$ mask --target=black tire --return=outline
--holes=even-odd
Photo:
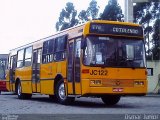
[[[30,94],[22,93],[22,87],[20,82],[18,82],[17,89],[17,94],[19,99],[30,99],[32,96],[32,94]]]
[[[57,102],[57,98],[56,95],[49,95],[49,97],[53,102]]]
[[[107,96],[102,96],[101,98],[103,102],[107,105],[114,105],[118,103],[121,97],[122,96],[114,95],[105,95]]]
[[[67,97],[65,94],[65,89],[63,80],[62,80],[58,81],[58,82],[56,86],[56,94],[57,100],[60,104],[67,105],[73,103],[75,99],[75,97]]]
[[[24,100],[25,99],[31,99],[32,95],[33,94],[24,94],[25,96]]]

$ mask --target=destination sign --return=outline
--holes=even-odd
[[[105,34],[121,35],[134,36],[142,37],[143,36],[143,32],[142,27],[136,26],[121,25],[115,24],[117,25],[111,24],[107,24],[95,23],[91,23],[90,28],[90,33]]]

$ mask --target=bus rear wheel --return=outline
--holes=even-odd
[[[20,82],[18,82],[17,90],[17,94],[19,99],[30,99],[32,96],[32,94],[30,94],[22,93],[22,87]]]
[[[107,96],[102,96],[101,98],[103,102],[107,105],[114,105],[118,103],[121,97],[122,96],[114,95],[105,95]]]
[[[49,97],[53,102],[57,102],[57,98],[56,95],[49,95]]]
[[[64,84],[63,80],[61,80],[57,83],[56,90],[56,96],[59,103],[65,105],[73,103],[75,99],[74,97],[70,97],[66,96]]]

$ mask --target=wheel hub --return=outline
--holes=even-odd
[[[19,83],[18,88],[18,95],[21,95],[21,85]]]
[[[58,91],[59,95],[59,96],[61,99],[65,99],[66,97],[65,92],[64,83],[62,83],[59,87],[59,93]]]

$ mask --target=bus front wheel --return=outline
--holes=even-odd
[[[114,95],[105,95],[107,96],[102,96],[101,98],[103,102],[107,105],[114,105],[118,103],[121,97],[122,96]]]
[[[65,92],[65,88],[63,80],[61,80],[57,83],[56,90],[56,95],[57,99],[60,104],[64,104],[65,105],[73,103],[75,99],[74,97],[67,97]]]
[[[28,94],[22,93],[22,87],[20,82],[18,82],[17,90],[17,94],[19,99],[30,99],[32,95],[33,94]]]

